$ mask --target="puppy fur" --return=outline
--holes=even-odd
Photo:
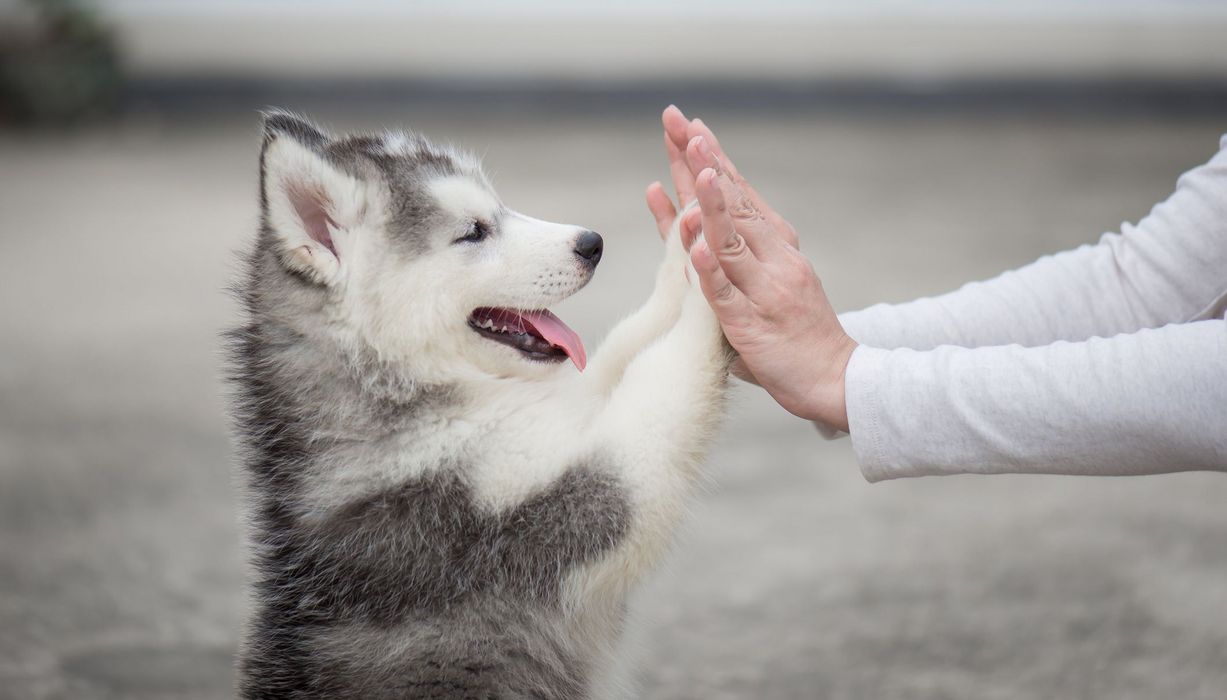
[[[233,407],[251,549],[252,609],[239,659],[239,694],[245,698],[608,698],[628,693],[617,656],[628,591],[664,554],[697,479],[699,464],[722,410],[731,353],[706,302],[684,273],[688,261],[675,228],[667,241],[654,292],[645,304],[613,329],[582,374],[569,364],[541,361],[477,333],[467,322],[476,308],[544,309],[583,288],[595,268],[575,258],[575,241],[584,229],[532,219],[503,205],[473,157],[410,133],[334,136],[293,113],[267,112],[260,155],[260,226],[237,285],[246,321],[227,335]]]

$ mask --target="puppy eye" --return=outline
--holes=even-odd
[[[490,228],[488,224],[479,220],[475,220],[470,223],[467,233],[453,241],[457,243],[466,242],[479,242],[485,239],[490,233]]]

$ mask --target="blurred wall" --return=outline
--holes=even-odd
[[[120,32],[130,73],[137,78],[163,79],[184,77],[334,79],[348,76],[418,80],[516,80],[637,82],[675,79],[884,80],[918,82],[969,79],[1155,79],[1218,80],[1227,75],[1227,3],[1216,0],[1037,0],[1021,3],[956,0],[909,2],[898,0],[716,0],[589,2],[554,0],[503,3],[492,0],[354,0],[98,0]]]

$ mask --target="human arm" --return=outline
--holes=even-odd
[[[1227,470],[1227,321],[1219,319],[1161,327],[1105,338],[1028,348],[1015,345],[971,349],[947,346],[927,351],[857,348],[847,367],[847,402],[852,442],[865,477],[871,481],[912,476],[966,473],[1044,473],[1106,475],[1129,475],[1204,469]]]
[[[795,414],[851,431],[868,479],[944,473],[1038,472],[1116,474],[1226,468],[1227,402],[1227,330],[1221,320],[1170,326],[1157,330],[1037,347],[939,348],[933,352],[887,351],[856,345],[844,332],[840,319],[833,321],[820,283],[796,250],[771,249],[766,243],[778,231],[759,209],[760,197],[750,198],[701,140],[692,140],[686,153],[696,179],[706,242],[695,243],[691,256],[731,343],[774,398]],[[1171,288],[1165,303],[1140,298],[1142,311],[1124,318],[1156,325],[1175,308],[1178,320],[1204,318],[1222,307],[1221,264],[1214,271],[1194,266],[1194,285],[1159,250],[1147,272]],[[1215,192],[1199,177],[1198,196],[1179,209],[1201,213],[1181,221],[1200,223],[1212,242],[1218,234]],[[1128,245],[1118,250],[1116,265],[1137,251]],[[697,227],[683,218],[683,236]],[[1156,213],[1171,217],[1170,208],[1156,207]],[[1177,190],[1189,194],[1186,176]]]

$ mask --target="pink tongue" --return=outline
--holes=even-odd
[[[579,370],[583,371],[586,365],[586,353],[581,340],[579,336],[556,316],[547,310],[539,311],[517,311],[523,320],[531,324],[537,332],[549,343],[564,350],[567,355]]]

